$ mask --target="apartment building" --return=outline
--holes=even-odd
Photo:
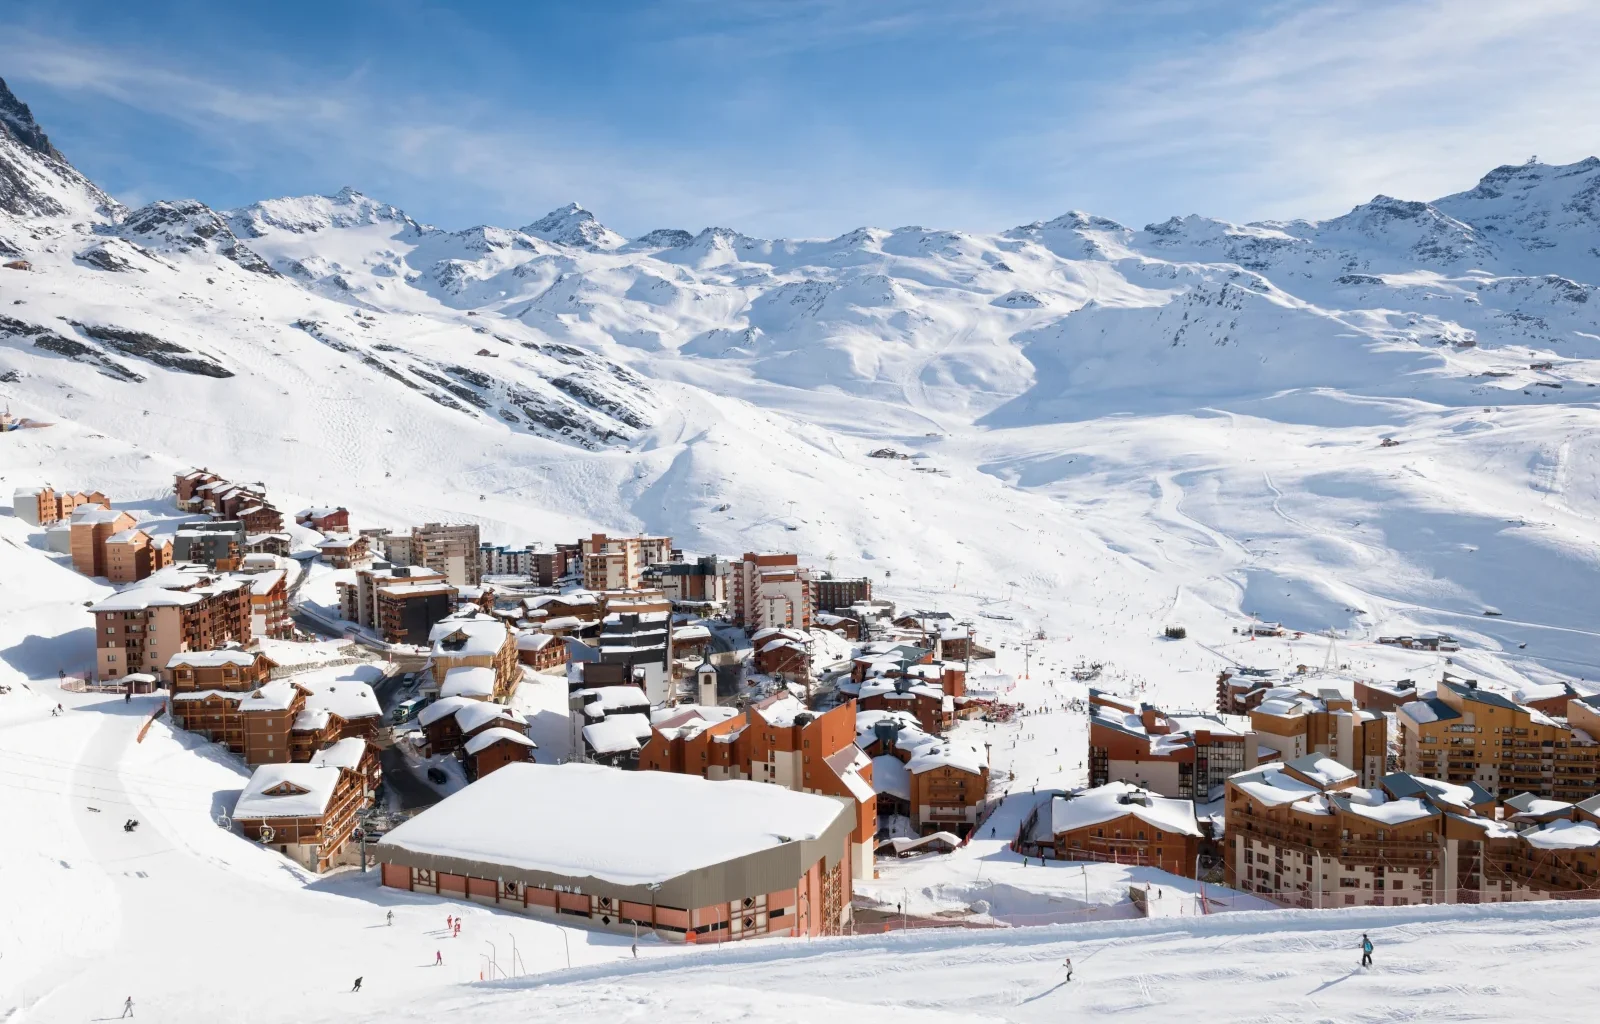
[[[1320,689],[1314,693],[1294,687],[1269,688],[1248,715],[1258,745],[1276,750],[1281,760],[1292,760],[1310,754],[1324,755],[1356,771],[1361,785],[1374,786],[1387,770],[1387,719],[1383,714],[1356,708],[1353,701],[1332,689]]]
[[[102,493],[97,491],[85,492],[55,492],[50,486],[18,488],[14,493],[13,514],[27,524],[37,527],[44,527],[71,518],[73,511],[79,507],[91,505],[109,509],[112,502]]]
[[[729,614],[735,623],[751,631],[772,627],[792,627],[803,631],[810,628],[813,605],[811,570],[800,566],[796,554],[766,554],[746,553],[742,559],[728,563],[729,575],[727,594]]]
[[[825,612],[848,608],[853,605],[867,603],[872,600],[872,584],[870,578],[838,578],[826,572],[811,582],[811,588],[814,612]]]
[[[448,582],[458,587],[481,585],[482,574],[479,561],[480,538],[478,525],[428,523],[411,531],[411,562],[444,574]]]
[[[1257,766],[1258,742],[1247,717],[1197,713],[1167,713],[1146,704],[1122,699],[1091,688],[1089,694],[1088,758],[1090,787],[1102,787],[1114,782],[1133,784],[1162,797],[1207,801],[1236,772]]]
[[[1512,895],[1502,890],[1494,864],[1499,844],[1516,841],[1515,828],[1494,818],[1494,798],[1482,787],[1399,773],[1388,775],[1375,787],[1362,787],[1355,771],[1329,758],[1315,754],[1241,773],[1228,782],[1225,861],[1227,884],[1292,907],[1325,907],[1502,901]]]
[[[1420,695],[1416,683],[1410,678],[1391,682],[1365,681],[1357,681],[1354,685],[1354,698],[1357,708],[1384,713],[1395,711],[1402,705],[1418,699]]]
[[[280,568],[248,575],[252,636],[279,639],[292,639],[294,629],[289,609],[287,578],[285,571]]]
[[[313,506],[300,510],[295,517],[297,525],[323,533],[350,533],[349,512],[343,507]]]
[[[1463,784],[1475,783],[1500,799],[1524,793],[1565,801],[1580,801],[1599,792],[1600,742],[1600,719],[1591,698],[1569,700],[1567,721],[1517,703],[1505,695],[1482,687],[1476,681],[1447,674],[1433,696],[1405,704],[1396,713],[1401,732],[1403,770]]]
[[[860,709],[856,716],[857,744],[872,760],[871,782],[879,797],[880,813],[904,814],[920,835],[946,830],[964,837],[974,829],[988,807],[989,746],[954,740],[927,732],[907,712]]]
[[[70,540],[73,568],[85,576],[106,577],[108,564],[106,544],[111,537],[134,527],[137,521],[130,513],[87,503],[74,509],[70,517]]]
[[[662,536],[614,537],[598,533],[580,541],[579,554],[584,589],[597,591],[639,589],[643,586],[642,576],[647,568],[658,563],[669,563],[672,559],[671,537]]]
[[[1055,796],[1031,811],[1019,832],[1017,849],[1024,854],[1063,860],[1102,862],[1153,867],[1184,877],[1195,878],[1203,835],[1191,800],[1165,797],[1132,783],[1114,782],[1101,786]]]
[[[480,571],[483,575],[536,577],[539,573],[538,558],[539,553],[532,545],[516,548],[501,545],[495,546],[484,543],[479,548]]]
[[[134,673],[160,674],[172,656],[183,652],[219,648],[229,643],[248,645],[252,638],[248,581],[209,574],[175,571],[179,567],[169,566],[137,586],[107,597],[90,608],[95,621],[97,678],[106,682]]]
[[[364,741],[346,739],[318,752],[308,763],[266,763],[257,768],[243,788],[233,808],[233,826],[248,839],[276,849],[311,870],[321,872],[342,864],[357,863],[351,841],[361,813],[371,804],[375,788],[366,770],[367,758],[376,759]]]
[[[675,609],[711,614],[719,613],[726,607],[729,570],[726,562],[714,556],[703,556],[693,561],[654,563],[641,573],[641,586],[660,589]]]
[[[434,624],[428,637],[431,647],[429,663],[434,683],[444,695],[448,675],[455,670],[480,669],[487,673],[487,691],[480,696],[502,704],[509,700],[522,676],[514,635],[499,618],[479,612],[476,608],[454,614]]]
[[[874,837],[877,827],[877,798],[872,786],[871,762],[856,744],[856,706],[850,701],[821,714],[812,712],[790,694],[778,694],[751,705],[745,712],[690,705],[653,712],[651,735],[638,754],[639,770],[676,772],[716,780],[749,780],[777,785],[790,790],[827,795],[850,801],[855,811],[851,840],[852,872],[871,877]]]
[[[170,533],[158,533],[135,527],[107,537],[104,545],[106,578],[115,585],[140,581],[173,562],[173,539]]]
[[[247,533],[243,523],[236,520],[217,520],[219,521],[187,523],[176,532],[173,539],[173,560],[177,562],[197,562],[219,571],[229,571],[240,567],[245,551]]]

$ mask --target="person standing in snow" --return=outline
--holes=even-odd
[[[1066,973],[1066,981],[1069,982],[1072,980],[1072,974],[1073,972],[1071,959],[1069,957],[1064,960],[1064,966]]]
[[[360,991],[363,978],[358,976],[355,980],[351,992],[354,993]]]
[[[454,924],[454,920],[453,915],[447,915],[447,931],[451,930]]]
[[[435,965],[438,966],[442,965],[442,951],[436,951],[436,958]]]
[[[393,914],[392,910],[387,912],[386,917],[387,925],[392,927],[393,919]]]
[[[125,1001],[123,1012],[119,1019],[133,1016],[133,1001],[130,995],[128,996]]]
[[[1372,958],[1373,946],[1367,934],[1363,933],[1362,943],[1361,944],[1362,954],[1361,967],[1372,966]]]

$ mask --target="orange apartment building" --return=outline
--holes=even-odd
[[[853,667],[853,676],[859,671],[862,680],[841,686],[843,692],[855,692],[862,711],[905,711],[914,716],[925,733],[944,734],[967,708],[977,708],[966,699],[965,670],[959,666],[945,662],[926,660],[908,664],[911,658],[923,653],[921,648],[896,648],[914,653],[902,656],[876,657],[863,666],[860,658]]]
[[[173,545],[171,536],[157,536],[136,527],[112,535],[106,539],[104,548],[106,577],[113,584],[124,584],[136,582],[173,563]]]
[[[1140,786],[1122,782],[1112,782],[1102,786],[1054,796],[1046,803],[1033,809],[1020,830],[1016,847],[1020,853],[1062,860],[1102,862],[1155,867],[1183,877],[1195,878],[1203,835],[1191,800],[1159,796]]]
[[[873,787],[879,796],[880,812],[904,814],[918,835],[947,831],[965,837],[975,828],[988,808],[989,768],[989,747],[929,734],[905,711],[858,710],[856,745],[871,758]]]
[[[536,746],[524,731],[505,727],[493,727],[482,731],[465,741],[463,749],[469,779],[475,781],[509,764],[532,761]]]
[[[1395,711],[1402,705],[1418,699],[1420,695],[1415,682],[1409,679],[1391,682],[1357,681],[1354,685],[1354,698],[1356,706],[1362,709],[1384,713]]]
[[[723,718],[720,711],[691,705],[654,713],[651,734],[639,752],[638,770],[675,772],[715,780],[747,780],[777,785],[789,790],[827,795],[851,801],[856,811],[851,838],[852,871],[867,878],[872,868],[873,840],[877,826],[877,808],[869,759],[856,745],[855,704],[851,701],[823,713],[811,712],[792,695],[778,694],[751,705],[742,713]]]
[[[107,597],[90,608],[95,624],[97,678],[106,682],[134,673],[161,674],[171,657],[182,652],[211,650],[233,643],[246,646],[252,639],[248,585],[244,581],[208,573],[179,572],[177,566],[169,566],[139,585]]]
[[[73,566],[76,571],[86,576],[103,577],[107,575],[107,541],[113,536],[132,529],[137,522],[129,512],[93,505],[84,505],[74,510],[71,516],[70,544]]]
[[[260,652],[227,649],[184,653],[173,657],[165,673],[171,693],[169,704],[175,724],[227,746],[250,764],[307,761],[329,744],[350,738],[364,742],[377,739],[382,710],[370,686],[355,679],[310,684],[270,678],[274,663]]]
[[[672,555],[671,538],[663,536],[646,536],[619,538],[597,533],[581,541],[579,554],[584,589],[594,591],[617,590],[635,590],[641,588],[643,572],[653,564],[670,562]]]
[[[1246,717],[1164,712],[1147,704],[1124,700],[1091,688],[1089,694],[1088,762],[1090,787],[1100,787],[1116,781],[1132,784],[1164,797],[1208,801],[1234,773],[1257,765],[1258,743]]]
[[[516,762],[461,789],[387,833],[376,846],[382,884],[398,889],[444,896],[631,935],[646,928],[664,939],[692,942],[728,942],[760,937],[840,934],[850,926],[852,878],[851,836],[856,818],[847,800],[742,781],[713,782],[686,774],[659,771],[625,772],[588,764],[544,765]],[[506,813],[506,808],[540,808],[536,817]]]
[[[813,606],[811,570],[800,566],[796,554],[766,554],[746,553],[741,560],[728,563],[729,581],[726,589],[729,613],[735,623],[753,632],[770,627],[788,627],[804,631],[810,629]]]
[[[490,698],[499,703],[507,703],[523,675],[515,636],[502,620],[473,608],[453,615],[434,624],[429,633],[431,648],[429,663],[434,684],[442,690],[451,670],[477,668],[492,670],[493,688]]]
[[[14,492],[14,515],[31,526],[42,527],[70,519],[75,509],[84,506],[97,506],[108,509],[112,506],[109,499],[102,492],[55,492],[51,487],[21,487]]]
[[[289,610],[287,576],[283,570],[276,569],[258,573],[248,575],[252,636],[288,639],[293,636],[293,624]]]
[[[1321,689],[1314,694],[1296,687],[1275,687],[1266,691],[1248,714],[1258,747],[1276,750],[1278,759],[1291,760],[1310,754],[1324,755],[1356,771],[1361,785],[1375,786],[1387,770],[1387,718],[1381,713],[1356,708],[1353,701],[1332,689]]]
[[[1524,794],[1497,807],[1494,798],[1477,783],[1454,783],[1397,772],[1385,777],[1378,788],[1358,787],[1353,773],[1329,760],[1308,757],[1297,762],[1269,765],[1229,781],[1226,857],[1228,884],[1290,906],[1311,907],[1505,902],[1550,899],[1595,898],[1600,892],[1600,797],[1574,804]]]
[[[1565,722],[1479,686],[1476,681],[1446,675],[1434,696],[1405,704],[1396,712],[1401,732],[1401,764],[1405,771],[1462,784],[1477,784],[1499,799],[1527,793],[1563,801],[1579,801],[1600,792],[1600,740],[1600,716],[1593,698],[1569,700]]]

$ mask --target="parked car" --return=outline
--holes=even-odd
[[[430,765],[427,769],[427,779],[436,785],[444,785],[448,783],[448,777],[442,768],[435,765]]]

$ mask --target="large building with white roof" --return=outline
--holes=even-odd
[[[626,772],[595,765],[514,763],[501,768],[390,831],[376,846],[384,886],[457,898],[617,930],[652,929],[664,937],[710,943],[768,936],[837,934],[849,925],[852,878],[849,840],[855,818],[846,800],[741,781],[714,782],[688,775],[664,772]]]

